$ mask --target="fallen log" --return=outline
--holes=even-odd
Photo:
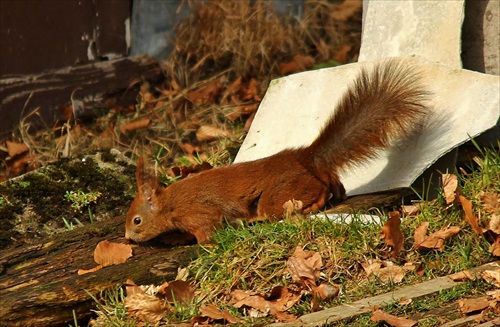
[[[82,275],[77,274],[78,269],[88,269],[96,266],[92,255],[97,244],[104,240],[120,243],[126,243],[124,236],[124,217],[115,219],[99,222],[48,238],[42,241],[0,251],[0,326],[66,326],[73,321],[73,312],[78,319],[89,318],[93,304],[92,295],[98,298],[101,291],[123,284],[129,278],[140,284],[156,283],[175,278],[178,268],[194,258],[196,254],[196,247],[184,247],[170,248],[164,245],[146,246],[133,246],[134,256],[122,264],[105,267],[95,272]]]

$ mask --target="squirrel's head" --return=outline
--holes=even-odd
[[[152,172],[145,168],[143,158],[140,156],[137,167],[136,175],[138,190],[138,194],[135,198],[126,216],[126,227],[125,238],[138,242],[145,242],[157,236],[166,230],[165,221],[161,217],[161,193],[165,190],[159,184],[156,178]]]

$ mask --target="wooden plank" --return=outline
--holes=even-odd
[[[482,315],[480,314],[477,314],[468,316],[458,319],[454,320],[455,321],[450,321],[440,326],[443,327],[451,327],[464,326],[466,323],[471,322],[480,317]]]
[[[449,277],[457,274],[441,277],[418,284],[414,285],[406,286],[388,293],[383,294],[372,297],[359,300],[352,303],[340,305],[335,307],[312,313],[301,316],[297,322],[285,323],[276,323],[268,325],[270,327],[294,327],[321,326],[326,324],[340,321],[349,318],[354,318],[360,315],[370,313],[373,306],[382,306],[397,302],[404,298],[411,298],[413,299],[433,294],[443,290],[450,289],[463,283],[454,281]],[[495,261],[472,269],[468,269],[471,273],[475,274],[481,271],[488,270],[498,270],[500,273],[500,261]]]

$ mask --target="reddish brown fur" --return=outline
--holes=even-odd
[[[377,150],[388,146],[390,138],[404,136],[411,132],[425,112],[424,100],[426,93],[421,86],[418,75],[400,64],[391,61],[376,67],[371,74],[364,70],[341,100],[335,114],[330,118],[318,138],[308,147],[285,150],[267,158],[206,171],[188,177],[173,184],[167,188],[160,187],[156,179],[145,169],[143,160],[139,160],[137,171],[138,194],[127,215],[126,226],[126,238],[136,241],[146,241],[168,231],[175,230],[187,231],[195,236],[199,243],[210,238],[214,229],[221,227],[225,221],[230,223],[237,219],[250,219],[257,216],[281,217],[283,213],[283,204],[290,199],[300,200],[303,204],[303,213],[314,212],[322,208],[330,195],[336,200],[345,198],[345,190],[337,175],[340,169],[364,162],[377,154]]]

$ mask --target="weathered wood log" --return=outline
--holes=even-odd
[[[354,213],[362,211],[367,211],[376,207],[388,207],[401,205],[401,200],[405,197],[409,199],[416,198],[415,192],[408,188],[402,188],[389,191],[369,194],[358,195],[351,197],[344,201],[333,205],[332,209],[328,209],[324,212],[331,213]]]
[[[135,255],[123,264],[105,267],[95,272],[82,275],[77,274],[78,269],[88,269],[96,266],[93,257],[93,251],[100,241],[107,240],[124,244],[124,218],[120,217],[109,221],[99,222],[58,235],[40,242],[0,251],[0,326],[66,326],[73,321],[73,310],[79,319],[89,317],[93,303],[91,295],[98,297],[101,291],[123,283],[129,278],[140,284],[158,283],[175,278],[178,267],[184,265],[196,255],[196,247],[183,247],[171,248],[159,245],[151,246],[144,245],[132,247]]]
[[[121,106],[135,105],[140,81],[147,81],[153,84],[160,82],[164,78],[159,62],[149,56],[138,56],[84,65],[67,67],[59,70],[46,72],[42,74],[5,78],[0,79],[0,131],[0,135],[8,132],[36,109],[41,119],[49,124],[56,119],[64,118],[61,109],[66,106],[72,106],[74,111],[78,111],[77,117],[87,116],[94,108],[103,106],[103,100],[112,96]]]
[[[440,277],[417,284],[413,285],[404,286],[393,291],[386,293],[362,299],[348,304],[344,304],[316,312],[303,315],[296,322],[286,323],[276,323],[268,325],[268,327],[306,327],[321,326],[331,324],[372,312],[372,308],[376,306],[381,306],[396,303],[402,299],[415,299],[437,293],[454,287],[465,282],[467,279],[462,271],[451,275]],[[475,275],[485,270],[491,270],[500,271],[500,261],[496,261],[466,270],[471,274]],[[462,279],[457,280],[457,277],[462,277]]]

